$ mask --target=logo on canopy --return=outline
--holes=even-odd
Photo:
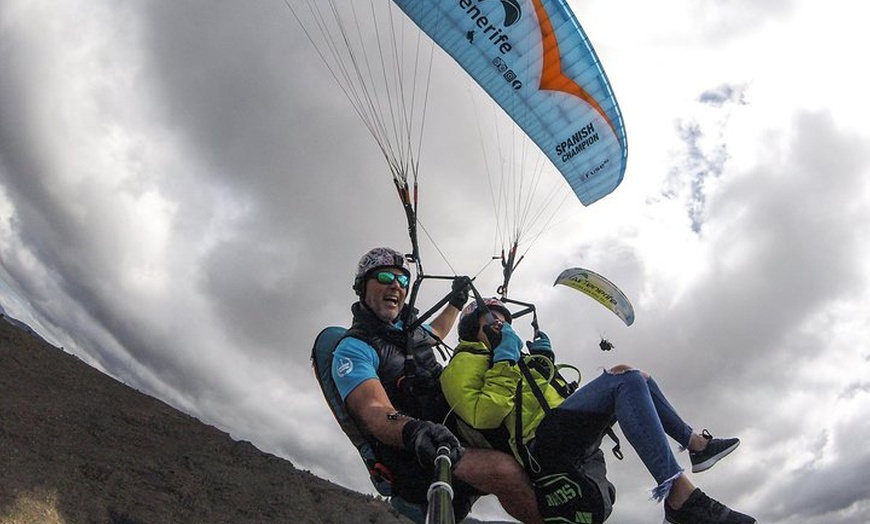
[[[504,27],[509,27],[518,21],[522,14],[521,7],[518,0],[501,0],[501,3],[505,11]]]

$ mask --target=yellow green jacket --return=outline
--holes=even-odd
[[[491,363],[492,353],[483,343],[460,341],[450,361],[443,371],[440,378],[442,389],[448,404],[465,423],[477,430],[495,429],[504,424],[510,436],[510,446],[517,459],[522,463],[522,457],[518,452],[516,429],[516,409],[515,400],[518,383],[523,380],[522,397],[522,441],[525,446],[534,438],[535,432],[546,413],[524,378],[518,365],[510,361]],[[531,374],[551,408],[559,405],[564,399],[554,387],[549,384],[547,378],[534,369],[530,369]],[[541,358],[524,355],[524,359]]]

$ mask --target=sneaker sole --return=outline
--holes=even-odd
[[[717,455],[714,456],[701,463],[695,464],[692,467],[692,472],[697,473],[705,471],[709,469],[719,461],[727,456],[732,452],[739,446],[740,442],[739,441],[730,447],[725,449]]]

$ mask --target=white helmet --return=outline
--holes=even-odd
[[[405,256],[401,253],[391,248],[385,247],[376,247],[367,252],[359,261],[353,287],[354,290],[358,296],[362,297],[365,289],[365,282],[368,276],[376,270],[390,267],[402,270],[409,278],[411,274],[410,267]]]

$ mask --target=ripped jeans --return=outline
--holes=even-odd
[[[627,439],[658,484],[652,492],[653,499],[660,501],[667,497],[673,482],[684,470],[679,466],[667,440],[668,435],[684,448],[688,446],[692,433],[692,428],[684,422],[651,377],[647,378],[638,370],[633,369],[617,373],[605,372],[576,391],[554,410],[564,416],[570,413],[599,418],[603,415],[614,415]]]

